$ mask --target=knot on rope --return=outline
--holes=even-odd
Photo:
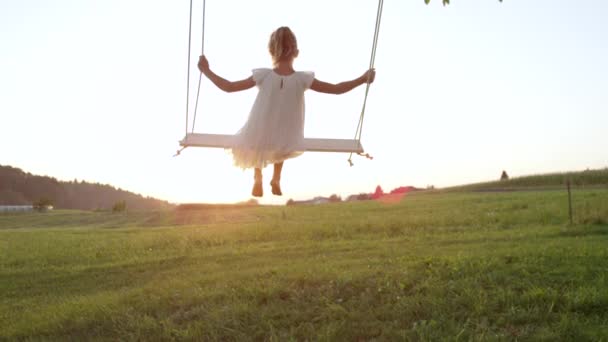
[[[356,153],[359,155],[371,160],[373,160],[373,156],[369,155],[371,154],[365,153]]]
[[[368,159],[373,160],[373,156],[372,156],[368,153],[364,153],[358,152],[357,155],[364,157]],[[351,167],[355,165],[354,164],[352,161],[352,153],[351,155],[347,161]]]
[[[182,151],[188,146],[185,146],[181,148],[182,149],[177,150],[175,155],[172,156],[175,157],[181,155],[181,151]]]

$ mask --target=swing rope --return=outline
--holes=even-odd
[[[198,87],[195,106],[194,113],[192,129],[192,133],[194,133],[196,119],[198,106],[199,102],[202,77],[202,72],[200,72],[199,75]],[[203,4],[202,25],[202,36],[201,51],[201,55],[205,54],[204,53],[205,37],[205,32],[206,4],[206,0],[203,0]]]
[[[190,78],[191,53],[192,31],[192,16],[193,0],[190,0],[189,21],[188,49],[187,64],[187,75],[186,98],[186,130],[185,128],[186,135],[188,134],[189,122],[189,110]],[[196,118],[198,107],[200,95],[200,91],[202,80],[202,71],[199,75],[198,87],[194,111],[193,116],[192,133],[194,133]],[[207,0],[203,0],[202,30],[202,34],[201,55],[205,54],[204,53],[205,35],[206,1]],[[174,157],[180,155],[181,153],[187,146],[184,146],[175,153]]]
[[[191,0],[190,3],[189,27],[188,44],[187,67],[187,74],[186,106],[186,134],[188,133],[189,117],[189,98],[190,90],[189,92],[190,79],[190,75],[191,53],[191,46],[192,24],[192,9],[193,1]]]
[[[369,70],[374,68],[377,47],[382,14],[383,10],[383,0],[378,0],[378,6],[375,27],[372,48],[369,66]],[[360,142],[362,134],[363,123],[368,96],[371,84],[367,82],[366,86],[363,104],[354,139]],[[352,161],[352,157],[353,153],[351,152],[349,156],[348,162],[351,167],[354,165]],[[364,154],[360,153],[356,153],[369,159],[373,159],[374,158],[367,153]]]

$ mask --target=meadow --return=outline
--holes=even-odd
[[[413,341],[608,340],[608,188],[578,189],[573,190],[574,223],[569,225],[567,192],[562,191],[472,192],[413,193],[392,204],[370,201],[303,206],[254,207],[119,213],[74,211],[0,215],[0,340],[122,340],[391,341]]]

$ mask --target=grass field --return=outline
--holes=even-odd
[[[375,202],[343,203],[315,206],[273,207],[112,214],[105,212],[54,211],[49,213],[0,215],[0,340],[266,340],[270,341],[469,340],[537,340],[608,341],[608,190],[601,189],[574,190],[574,225],[568,225],[568,204],[566,191],[523,192],[411,194],[395,205]]]
[[[457,186],[440,190],[440,192],[484,191],[491,190],[548,190],[546,189],[559,190],[564,189],[568,181],[573,187],[582,188],[599,188],[608,189],[608,168],[599,169],[580,171],[522,176],[513,178],[507,180],[486,182]]]

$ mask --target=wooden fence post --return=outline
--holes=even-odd
[[[572,207],[571,190],[571,186],[570,181],[568,178],[567,183],[568,198],[569,210],[569,219],[570,225],[573,225],[573,218]]]

